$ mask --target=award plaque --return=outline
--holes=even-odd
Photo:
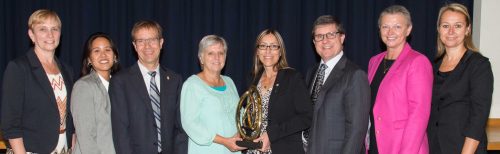
[[[237,107],[236,115],[236,119],[237,129],[239,134],[243,140],[241,141],[236,141],[236,144],[241,147],[245,147],[249,149],[260,149],[262,146],[262,142],[253,142],[253,140],[258,138],[261,134],[262,114],[262,103],[260,95],[255,86],[251,86],[241,97]]]

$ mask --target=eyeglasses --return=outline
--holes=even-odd
[[[317,34],[313,36],[313,40],[316,42],[323,41],[326,35],[326,38],[331,39],[333,39],[337,37],[340,32],[329,32],[325,34]]]
[[[151,38],[147,39],[138,39],[134,40],[135,44],[139,46],[143,46],[147,44],[156,43],[159,41],[159,38]]]
[[[279,45],[273,45],[275,44],[270,45],[260,44],[261,45],[257,45],[257,48],[261,50],[265,50],[269,48],[269,49],[273,50],[277,50],[281,48],[280,47]]]

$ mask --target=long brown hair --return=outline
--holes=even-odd
[[[262,31],[257,37],[254,48],[255,48],[254,53],[254,62],[252,74],[254,82],[258,77],[257,76],[263,69],[263,65],[260,61],[258,57],[258,49],[257,47],[260,43],[264,36],[268,35],[269,34],[275,36],[278,42],[279,47],[280,45],[279,52],[281,56],[280,55],[277,65],[274,66],[274,69],[278,69],[277,70],[288,67],[288,64],[286,58],[286,51],[284,42],[279,32],[275,30],[269,29],[265,29],[267,30]]]
[[[464,15],[466,22],[466,26],[467,28],[471,28],[471,23],[470,16],[468,12],[468,10],[464,5],[456,3],[453,3],[442,6],[439,12],[437,24],[437,32],[438,30],[437,39],[437,52],[436,57],[438,58],[443,56],[445,52],[445,47],[443,43],[440,38],[439,29],[442,15],[447,11],[450,11],[462,14]],[[472,40],[471,29],[468,34],[465,35],[464,41],[464,45],[467,50],[472,50],[470,51],[478,52],[478,50],[475,46]]]

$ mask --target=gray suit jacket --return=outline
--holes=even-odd
[[[370,89],[366,73],[349,60],[343,55],[327,78],[321,89],[317,100],[314,106],[313,122],[310,131],[310,135],[307,154],[325,154],[329,153],[342,154],[357,154],[364,153],[364,141],[368,125],[370,105]],[[311,91],[318,66],[317,64],[308,74],[306,79],[310,91]]]
[[[77,139],[74,151],[74,154],[114,154],[115,152],[112,135],[111,122],[111,117],[110,115],[111,111],[109,95],[98,75],[95,71],[91,71],[91,73],[78,80],[74,85],[71,100],[72,104],[71,109],[76,130]]]

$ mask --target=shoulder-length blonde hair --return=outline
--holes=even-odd
[[[438,58],[444,55],[445,49],[445,47],[443,43],[440,38],[439,29],[441,21],[442,16],[446,11],[450,11],[462,14],[464,15],[466,22],[466,28],[470,28],[472,24],[471,23],[470,16],[468,10],[464,5],[456,3],[453,3],[442,6],[439,12],[437,24],[437,32],[438,30],[437,39],[437,52],[436,57]],[[464,43],[465,49],[477,52],[478,50],[475,46],[472,40],[471,30],[469,32],[465,34]]]
[[[278,42],[279,47],[280,45],[279,52],[280,56],[277,65],[274,66],[274,69],[278,69],[277,70],[288,67],[288,64],[286,58],[286,51],[284,42],[279,32],[275,30],[269,29],[265,29],[267,30],[262,31],[257,37],[254,48],[254,55],[253,62],[254,62],[252,74],[254,80],[258,78],[257,76],[263,69],[263,65],[260,61],[257,53],[259,49],[257,47],[261,42],[264,36],[268,35],[269,34],[275,36]]]

